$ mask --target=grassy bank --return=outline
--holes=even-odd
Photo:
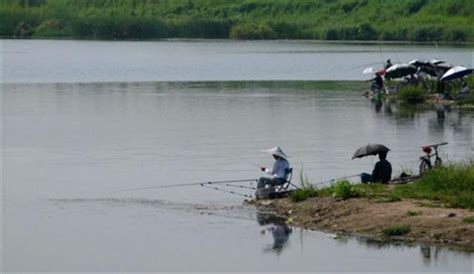
[[[471,26],[474,13],[474,6],[470,0],[403,0],[393,1],[371,0],[336,0],[332,1],[320,0],[82,0],[1,0],[0,16],[2,23],[0,27],[0,35],[8,37],[71,37],[83,39],[145,39],[168,38],[222,38],[245,39],[314,39],[337,40],[370,40],[441,41],[455,42],[474,41],[474,30]]]
[[[259,209],[272,212],[288,219],[295,225],[308,229],[316,229],[336,233],[360,235],[383,242],[395,240],[417,241],[422,242],[452,245],[468,251],[474,251],[474,163],[469,164],[450,165],[432,170],[417,181],[411,184],[403,185],[362,184],[354,185],[346,181],[341,181],[323,189],[305,188],[291,193],[288,199],[259,200],[253,202]]]
[[[474,164],[470,164],[448,165],[434,169],[415,182],[410,184],[393,186],[389,185],[373,184],[369,185],[365,184],[352,185],[345,181],[338,182],[329,187],[318,189],[308,188],[300,190],[290,194],[290,200],[297,202],[305,200],[311,197],[331,197],[339,199],[362,198],[367,198],[382,202],[390,202],[399,201],[402,199],[421,199],[434,201],[444,207],[463,208],[474,210]]]

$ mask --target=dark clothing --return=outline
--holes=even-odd
[[[282,185],[287,181],[285,179],[277,178],[273,178],[261,177],[258,182],[257,187],[258,188],[263,188],[267,185],[273,186]]]
[[[369,183],[373,181],[372,179],[372,175],[367,173],[361,173],[360,178],[361,178],[361,182],[367,184],[365,183]]]
[[[445,85],[444,81],[438,81],[437,86],[437,90],[438,94],[445,94]]]
[[[373,171],[372,174],[364,173],[361,174],[361,182],[364,183],[381,183],[385,184],[389,182],[391,178],[392,168],[390,163],[386,160],[379,160],[381,161],[377,162]]]
[[[389,182],[391,178],[392,168],[390,163],[385,159],[378,162],[377,162],[372,173],[372,182],[380,182],[385,184]]]
[[[381,76],[379,75],[377,75],[373,80],[371,87],[371,90],[374,91],[374,92],[379,90],[382,89],[383,85],[383,80]]]

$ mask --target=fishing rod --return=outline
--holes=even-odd
[[[228,180],[216,181],[198,182],[192,183],[174,184],[157,186],[153,186],[137,188],[133,188],[125,189],[109,192],[109,193],[113,193],[130,191],[134,191],[152,189],[174,188],[177,187],[196,186],[203,185],[222,184],[226,183],[247,182],[253,182],[258,180],[256,179],[241,179],[239,180]]]
[[[202,187],[212,189],[218,191],[232,194],[245,197],[248,198],[253,198],[253,196],[233,191],[227,190],[212,186],[210,186],[207,184],[201,184]]]
[[[250,187],[248,186],[241,185],[229,184],[225,184],[225,186],[237,188],[241,188],[245,189],[256,190],[256,188],[251,186]]]
[[[317,183],[311,185],[317,186],[315,185],[320,185],[330,183],[335,181],[344,180],[342,179],[347,179],[359,176],[362,174],[360,173],[352,175],[336,178],[330,180],[324,181]]]
[[[360,68],[369,66],[374,65],[380,65],[380,62],[370,62],[372,63],[368,63],[356,66],[350,68],[351,70]]]

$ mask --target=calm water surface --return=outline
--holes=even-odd
[[[4,269],[12,271],[151,271],[155,270],[208,271],[238,270],[243,271],[383,271],[388,269],[403,271],[470,271],[473,255],[431,247],[413,246],[388,246],[368,243],[359,239],[334,240],[327,234],[296,229],[282,239],[266,229],[278,226],[278,222],[262,221],[252,207],[241,206],[243,198],[198,187],[116,192],[123,189],[189,182],[256,177],[260,175],[255,164],[271,164],[270,158],[259,150],[279,143],[290,155],[297,174],[302,170],[314,182],[371,169],[373,162],[370,158],[350,161],[350,157],[357,147],[368,142],[382,142],[393,150],[390,157],[395,169],[402,167],[416,168],[420,145],[442,141],[451,143],[443,149],[443,157],[452,160],[465,160],[473,155],[473,112],[448,111],[443,121],[432,111],[410,112],[395,106],[384,106],[378,111],[347,83],[331,84],[312,82],[263,82],[203,83],[84,84],[7,84],[3,91],[3,141]],[[270,121],[280,121],[278,128]]]
[[[255,41],[251,42],[221,41],[205,41],[197,42],[175,41],[149,42],[127,42],[24,40],[0,40],[2,45],[3,69],[3,81],[8,82],[104,82],[179,81],[276,80],[364,80],[370,77],[361,73],[367,67],[381,67],[388,57],[395,63],[408,62],[414,59],[441,59],[453,64],[473,67],[474,57],[472,48],[460,48],[431,45],[422,46],[404,45],[370,45],[334,44],[309,41]]]
[[[392,149],[389,158],[398,173],[402,168],[416,170],[421,145],[444,141],[450,142],[441,151],[444,159],[455,161],[472,159],[474,112],[446,110],[444,119],[433,110],[415,111],[396,105],[387,105],[377,108],[360,95],[362,87],[353,82],[266,81],[186,82],[185,80],[209,80],[206,75],[217,77],[211,80],[247,79],[243,73],[259,79],[279,79],[278,70],[292,79],[305,79],[310,75],[285,66],[279,58],[287,55],[289,62],[306,59],[315,54],[338,56],[337,69],[348,66],[343,55],[332,53],[299,52],[301,47],[314,47],[313,43],[294,44],[281,42],[249,43],[196,43],[166,42],[133,43],[24,41],[3,41],[3,79],[2,90],[2,174],[3,234],[2,265],[4,271],[351,271],[472,272],[472,254],[431,246],[409,245],[386,245],[357,238],[334,239],[328,234],[285,227],[281,222],[242,204],[242,197],[197,187],[119,191],[125,189],[214,180],[260,177],[257,165],[271,165],[271,159],[259,150],[280,144],[290,156],[297,175],[302,171],[313,183],[371,170],[376,159],[349,160],[356,148],[369,142],[382,142]],[[358,52],[349,58],[365,54],[380,60],[378,47],[358,46],[341,46],[340,52]],[[238,68],[239,59],[250,54],[261,67]],[[156,53],[159,57],[174,60],[160,63],[150,57],[157,47],[169,47],[169,54]],[[413,55],[436,50],[410,47],[402,54]],[[446,50],[448,56],[462,56],[467,56],[466,50]],[[184,82],[126,82],[131,81],[151,81],[164,79]],[[137,54],[150,61],[149,66],[137,61]],[[362,77],[348,71],[345,80]],[[226,70],[222,67],[227,57],[233,59]],[[326,79],[329,74],[310,74],[315,78]],[[279,66],[261,62],[262,55]],[[198,53],[208,54],[209,64]],[[182,72],[174,79],[172,71]],[[32,44],[43,50],[32,51]],[[326,46],[330,52],[339,48]]]

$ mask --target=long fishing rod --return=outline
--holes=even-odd
[[[155,189],[172,188],[178,187],[195,186],[204,185],[221,184],[226,183],[247,182],[253,182],[258,180],[256,179],[242,179],[238,180],[229,180],[217,181],[197,182],[193,183],[173,184],[168,185],[154,186],[137,188],[133,188],[125,189],[109,192],[110,193],[123,192],[130,191],[134,191],[151,189]]]
[[[248,186],[241,185],[229,184],[225,184],[225,186],[230,187],[237,188],[248,189],[252,190],[256,190],[256,187]]]
[[[201,184],[202,187],[207,188],[209,188],[218,191],[232,194],[249,198],[253,198],[253,196],[233,191],[227,190],[212,186],[210,186],[206,184]]]
[[[369,66],[374,65],[380,65],[380,62],[370,62],[372,63],[368,63],[360,65],[355,66],[350,68],[351,70],[360,68]]]
[[[347,179],[359,176],[362,174],[360,173],[352,175],[336,178],[330,180],[319,182],[311,185],[313,185],[313,186],[325,184],[340,180]]]

